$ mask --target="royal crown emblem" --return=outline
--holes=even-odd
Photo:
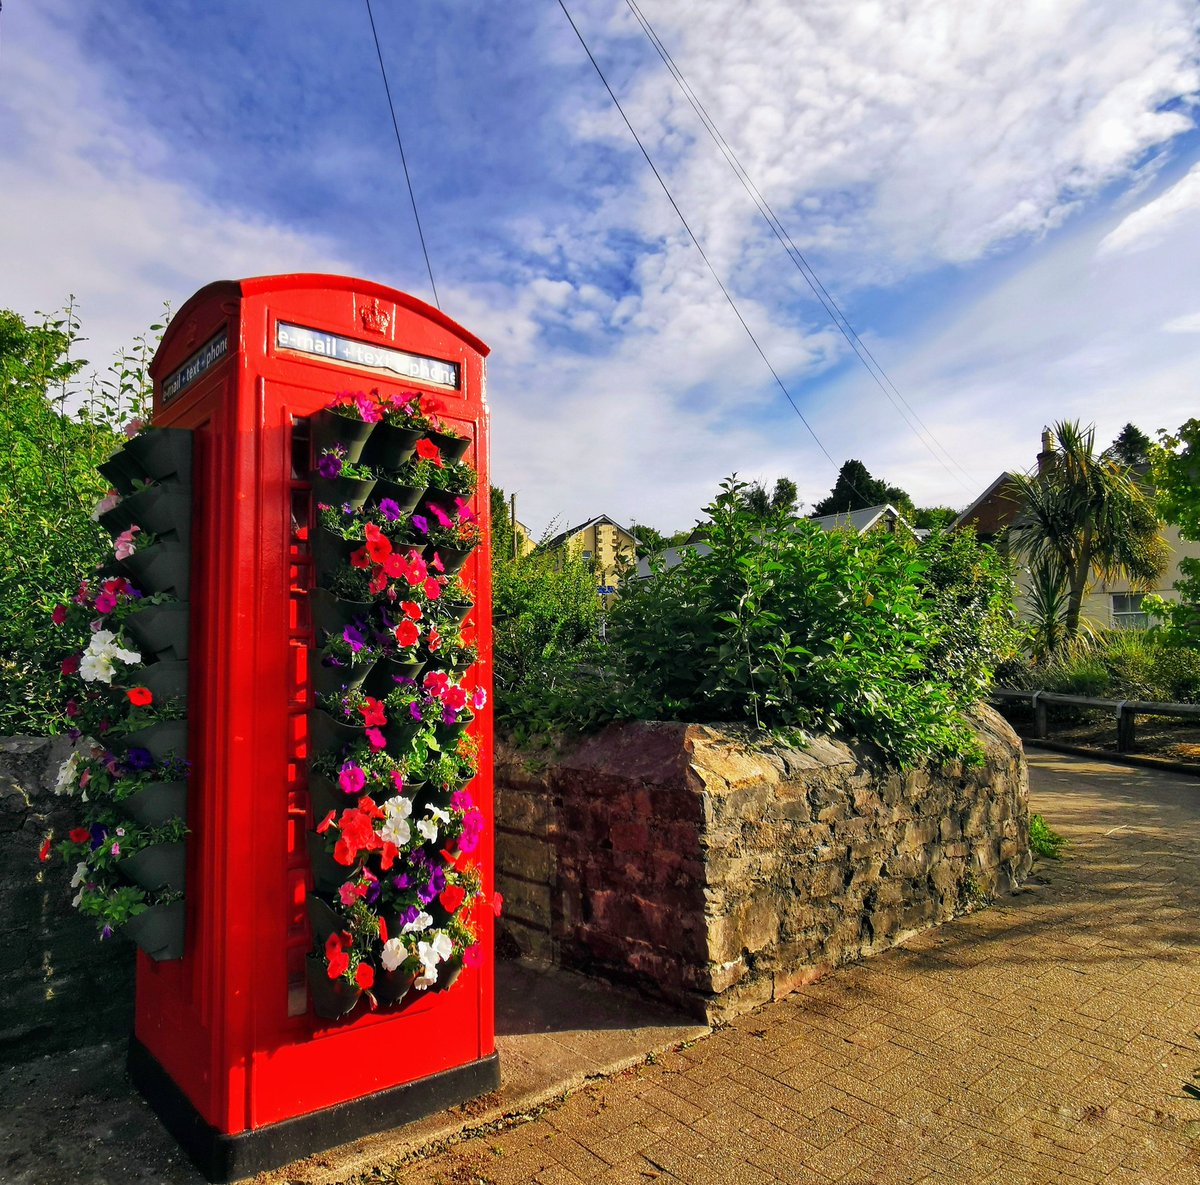
[[[381,308],[377,298],[372,301],[371,305],[362,308],[360,314],[362,325],[367,331],[382,335],[386,335],[390,327],[391,315]]]

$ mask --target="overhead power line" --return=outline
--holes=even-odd
[[[885,396],[935,460],[965,488],[975,489],[950,470],[947,461],[969,482],[969,475],[940,443],[897,387],[857,333],[844,312],[826,288],[750,176],[635,0],[626,0],[627,5],[708,133],[722,153],[734,174],[755,203],[759,211],[837,328]]]
[[[405,178],[416,225],[429,277],[435,305],[440,311],[441,307],[424,234],[419,216],[413,188],[408,168],[400,131],[372,11],[370,0],[365,0],[370,23],[396,139],[400,153]]]
[[[625,124],[692,242],[750,340],[770,372],[775,382],[814,441],[836,471],[839,467],[795,401],[743,316],[736,302],[714,267],[640,138],[627,116],[621,104],[563,0],[558,0],[561,9]]]

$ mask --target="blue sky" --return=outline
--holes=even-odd
[[[1200,138],[1195,129],[1200,33],[1195,6],[1175,0],[815,2],[642,0],[643,10],[789,231],[928,431],[914,432],[855,360],[738,185],[621,0],[577,0],[569,6],[684,212],[799,407],[836,463],[852,456],[923,504],[964,505],[1002,470],[1030,464],[1043,423],[1068,416],[1095,422],[1105,442],[1130,418],[1149,431],[1177,425],[1200,406]],[[778,390],[677,220],[553,0],[372,1],[443,308],[490,343],[495,474],[534,531],[604,513],[669,529],[690,525],[723,476],[794,477],[809,504],[827,493],[837,473]],[[28,315],[77,295],[97,363],[201,285],[218,278],[299,270],[350,272],[430,296],[363,2],[141,4],[132,0],[13,0],[0,14],[0,304]]]

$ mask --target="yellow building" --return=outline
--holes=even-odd
[[[607,604],[616,593],[621,571],[635,560],[637,539],[631,532],[607,516],[601,515],[560,533],[546,542],[545,547],[551,549],[562,547],[585,562],[593,565],[597,578],[597,592]]]

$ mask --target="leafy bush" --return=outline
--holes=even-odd
[[[80,326],[72,308],[59,316],[28,324],[12,311],[0,310],[0,606],[0,733],[55,731],[58,694],[57,658],[46,647],[48,613],[104,555],[108,538],[90,515],[108,486],[94,468],[117,447],[119,420],[141,411],[149,391],[144,369],[152,348],[142,339],[136,351],[121,355],[108,373],[82,389],[76,385],[85,361],[72,357]]]
[[[631,718],[668,718],[750,724],[756,728],[842,731],[870,740],[903,762],[970,756],[974,739],[961,714],[986,691],[995,662],[1017,646],[1008,572],[968,535],[957,541],[937,535],[924,554],[894,536],[830,532],[779,513],[764,519],[745,510],[742,484],[730,478],[708,511],[707,554],[685,549],[681,563],[642,581],[626,581],[611,620],[611,660],[619,678],[611,700],[598,711]]]
[[[577,727],[585,723],[578,707],[594,698],[590,688],[594,677],[576,669],[602,660],[598,636],[600,610],[594,573],[586,563],[564,549],[539,550],[513,560],[499,547],[493,550],[494,666],[497,720],[520,738],[556,727]]]
[[[1175,645],[1162,631],[1097,629],[1090,635],[1078,635],[1047,662],[1022,669],[1006,668],[1003,685],[1104,698],[1193,703],[1200,701],[1200,649]]]

